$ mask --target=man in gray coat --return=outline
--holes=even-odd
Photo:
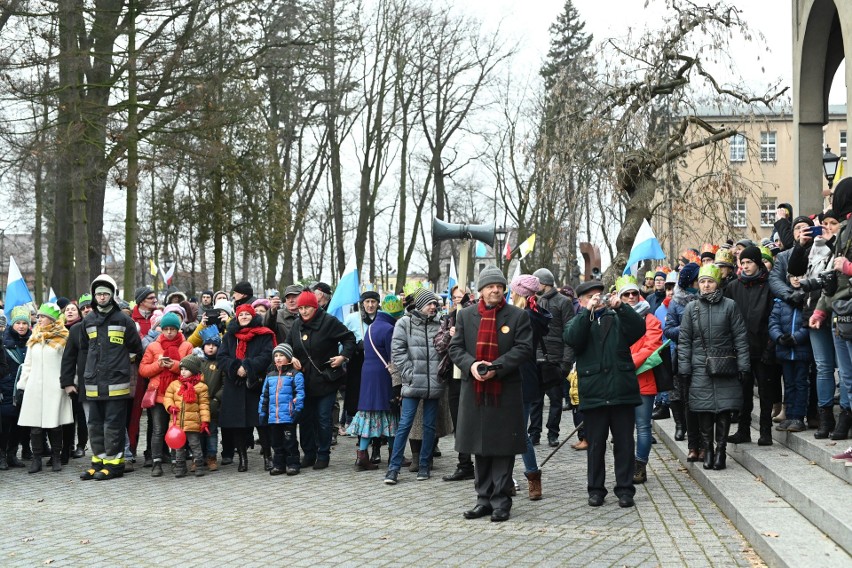
[[[538,445],[542,431],[544,400],[545,393],[549,401],[549,410],[546,424],[548,444],[552,447],[558,446],[562,408],[563,385],[574,361],[573,351],[562,339],[563,330],[574,315],[573,307],[568,298],[561,294],[555,286],[554,274],[546,268],[541,268],[532,273],[540,280],[540,290],[538,294],[538,305],[548,311],[552,316],[547,334],[538,347],[536,357],[540,388],[537,399],[532,402],[528,432],[533,445]]]
[[[493,523],[509,519],[512,500],[513,481],[511,477],[515,456],[526,451],[526,438],[523,410],[522,381],[518,366],[534,357],[532,346],[532,331],[528,316],[524,311],[505,303],[506,278],[498,268],[489,265],[480,272],[478,286],[481,296],[479,302],[460,311],[457,317],[455,334],[450,342],[449,353],[453,362],[462,372],[458,420],[456,428],[455,447],[457,452],[473,454],[475,459],[475,487],[478,500],[474,508],[464,513],[466,519],[475,519],[490,515]]]

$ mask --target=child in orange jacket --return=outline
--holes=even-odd
[[[193,346],[185,340],[179,329],[181,324],[180,319],[174,312],[168,312],[160,321],[161,334],[146,349],[139,368],[139,376],[149,378],[147,394],[155,393],[155,403],[151,409],[151,418],[153,425],[151,448],[153,462],[152,477],[162,476],[162,459],[164,435],[168,427],[169,419],[167,407],[163,405],[165,393],[171,382],[179,379],[179,365],[181,360],[192,352]]]

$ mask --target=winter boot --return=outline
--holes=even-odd
[[[374,438],[371,445],[372,449],[370,459],[371,464],[377,464],[381,463],[381,452],[380,454],[382,443],[381,438]]]
[[[151,474],[152,477],[160,477],[163,475],[162,462],[158,459],[154,459],[152,463],[152,467]]]
[[[143,468],[149,468],[153,467],[153,459],[150,452],[146,450],[143,454],[144,459],[143,464]]]
[[[411,463],[409,467],[409,471],[411,472],[415,472],[415,473],[419,471],[419,453],[412,453]]]
[[[827,439],[836,427],[836,423],[833,410],[833,406],[828,406],[818,408],[819,416],[819,428],[814,434],[814,438],[819,439]]]
[[[101,463],[98,461],[92,461],[88,469],[84,470],[80,475],[80,480],[90,480],[94,479],[95,475],[97,472],[99,467],[101,467]]]
[[[647,480],[647,472],[646,470],[647,462],[639,461],[638,458],[635,462],[635,470],[633,478],[633,484],[644,484]]]
[[[62,472],[62,464],[63,464],[61,455],[61,451],[54,448],[52,456],[52,472]]]
[[[716,448],[713,465],[713,470],[721,470],[726,469],[726,452],[727,438],[730,430],[731,418],[730,414],[726,412],[716,414],[715,421],[715,428]]]
[[[26,467],[21,460],[17,458],[16,454],[16,450],[12,450],[7,452],[6,453],[6,459],[7,463],[10,468],[21,468]]]
[[[841,407],[841,409],[837,419],[835,428],[830,437],[833,440],[844,440],[848,438],[849,431],[852,426],[852,414],[849,409],[846,409]]]
[[[176,478],[181,478],[186,476],[188,471],[186,458],[186,449],[182,448],[176,452],[176,459],[174,469],[174,474]]]
[[[358,471],[376,470],[378,466],[370,461],[367,454],[367,450],[356,450],[356,459],[355,470]]]
[[[681,441],[685,440],[686,433],[685,430],[685,424],[686,420],[685,418],[683,402],[679,400],[677,401],[671,401],[670,406],[671,414],[675,424],[675,430],[674,439],[677,441]]]
[[[268,472],[272,470],[274,466],[272,456],[271,447],[265,446],[261,446],[261,454],[264,460],[264,471]]]
[[[529,499],[532,501],[536,501],[542,498],[541,470],[531,473],[524,473],[528,481],[529,491]]]
[[[701,413],[699,416],[699,424],[700,432],[704,447],[704,451],[703,468],[706,470],[713,469],[714,461],[714,445],[713,441],[714,437],[714,414],[710,413]]]
[[[757,442],[759,446],[769,446],[773,445],[772,430],[771,426],[762,426],[760,429],[760,433],[759,438]]]
[[[198,456],[194,461],[195,467],[195,477],[199,477],[204,476],[204,460],[202,456]]]
[[[661,404],[653,409],[652,414],[652,420],[658,420],[667,419],[671,417],[670,409],[669,405]]]
[[[123,477],[124,471],[124,463],[118,464],[103,464],[102,468],[94,474],[94,479],[99,481],[104,480],[111,480],[117,478]]]
[[[237,472],[246,472],[247,470],[248,461],[247,452],[247,448],[241,448],[237,450],[239,461]]]
[[[218,471],[218,465],[216,456],[208,456],[206,461],[207,465],[207,468],[209,472],[213,472]]]
[[[5,452],[0,451],[0,470],[5,471],[9,469],[9,466],[7,461],[6,454]]]
[[[30,466],[27,473],[31,474],[39,472],[42,470],[42,455],[34,452],[32,458]]]

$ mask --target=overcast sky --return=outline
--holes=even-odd
[[[753,81],[752,86],[757,89],[779,78],[792,90],[792,9],[790,0],[742,0],[735,2],[741,10],[743,17],[753,31],[763,33],[769,53],[762,52],[753,45],[740,44],[743,53],[736,57],[736,68],[731,70],[731,75]],[[500,25],[505,32],[519,42],[520,49],[519,58],[536,70],[547,51],[549,43],[549,27],[563,8],[565,0],[466,0],[469,10],[480,17],[490,26]],[[645,0],[574,0],[574,4],[586,24],[586,29],[594,35],[596,41],[624,37],[631,27],[638,33],[645,28],[658,26],[666,10],[663,0],[652,0],[648,9],[644,8]],[[829,97],[831,102],[843,104],[846,99],[843,77],[839,72]]]

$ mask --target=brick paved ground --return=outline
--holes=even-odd
[[[647,484],[638,487],[635,509],[620,509],[611,491],[604,506],[595,510],[586,505],[585,456],[565,446],[543,469],[544,500],[528,502],[520,459],[515,467],[522,489],[514,503],[510,522],[464,521],[461,513],[475,504],[472,482],[441,482],[440,476],[454,470],[455,458],[450,438],[441,441],[444,456],[436,460],[433,479],[419,483],[404,469],[397,487],[382,484],[384,468],[371,472],[354,473],[354,441],[342,437],[333,450],[331,468],[320,472],[308,470],[295,477],[269,477],[257,452],[250,452],[250,472],[238,474],[234,464],[201,478],[151,478],[143,468],[112,482],[81,482],[76,478],[85,460],[75,460],[60,473],[44,472],[30,476],[20,469],[0,472],[0,510],[4,521],[0,530],[0,566],[266,565],[397,566],[406,561],[419,565],[634,566],[751,566],[762,564],[742,537],[660,443],[654,446]],[[550,447],[538,447],[539,461],[550,452]],[[607,482],[612,486],[611,462]]]

